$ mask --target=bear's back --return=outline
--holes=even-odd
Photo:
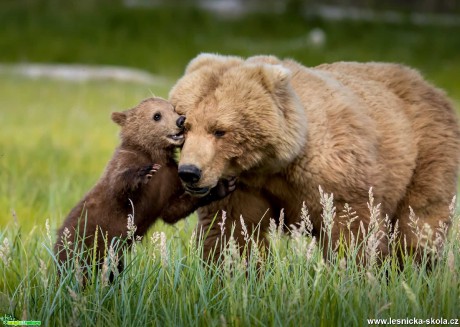
[[[427,91],[417,89],[409,92],[408,87],[415,85],[420,88],[426,85],[417,72],[399,65],[372,63],[339,63],[307,68],[291,61],[286,61],[282,63],[293,72],[292,85],[304,106],[307,114],[308,126],[308,140],[304,154],[296,164],[313,173],[308,177],[314,180],[313,185],[322,185],[327,189],[335,191],[337,197],[349,198],[348,194],[351,184],[358,197],[365,197],[370,187],[374,187],[376,195],[387,213],[394,211],[412,176],[420,150],[419,139],[430,132],[417,127],[426,125],[426,121],[431,119],[430,110],[443,110],[415,104],[414,98]],[[442,133],[445,123],[431,127],[434,134]],[[434,94],[434,97],[442,100],[442,95]],[[425,114],[419,115],[422,110]]]

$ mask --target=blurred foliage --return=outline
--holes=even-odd
[[[262,53],[268,53],[284,57],[291,57],[309,65],[339,60],[376,61],[395,61],[415,66],[445,87],[450,88],[450,76],[460,76],[460,26],[415,26],[408,23],[386,24],[382,22],[332,21],[292,14],[291,9],[284,14],[253,13],[239,17],[226,17],[202,11],[190,6],[148,7],[125,7],[121,1],[95,0],[68,1],[50,0],[3,0],[0,5],[0,62],[34,62],[77,63],[120,65],[146,69],[151,72],[172,77],[179,76],[190,59],[201,52],[214,52],[247,56]],[[314,46],[309,41],[309,33],[314,29],[321,29],[326,37],[323,46]]]

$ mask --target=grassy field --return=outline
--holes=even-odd
[[[229,251],[222,259],[224,268],[205,265],[200,259],[200,247],[189,246],[196,218],[192,217],[171,227],[158,223],[137,247],[136,253],[125,256],[125,271],[111,284],[106,284],[104,274],[93,275],[90,268],[88,272],[91,283],[83,290],[78,266],[65,273],[59,281],[51,252],[56,230],[71,208],[97,180],[117,143],[117,127],[110,120],[110,112],[132,107],[142,99],[153,94],[166,97],[169,89],[191,58],[201,51],[243,55],[263,53],[292,57],[308,65],[338,60],[381,61],[402,62],[420,69],[427,78],[447,91],[459,108],[460,100],[460,47],[459,28],[350,22],[330,23],[290,16],[254,15],[236,20],[221,20],[208,14],[192,10],[152,9],[124,9],[116,5],[95,7],[90,0],[76,7],[64,7],[57,1],[34,1],[8,1],[0,4],[0,49],[0,62],[43,62],[118,65],[145,69],[152,73],[167,77],[167,82],[151,85],[122,83],[106,81],[74,83],[44,79],[33,80],[11,75],[0,75],[0,315],[9,314],[20,320],[40,320],[44,326],[179,326],[183,325],[210,326],[300,326],[366,326],[368,318],[460,319],[460,235],[458,216],[445,250],[439,254],[440,262],[432,271],[413,265],[409,256],[405,260],[404,270],[399,273],[391,258],[381,266],[357,267],[352,258],[335,257],[332,263],[323,263],[318,247],[310,246],[312,238],[296,234],[290,238],[273,235],[274,245],[270,254],[262,263],[246,262]],[[317,26],[325,31],[327,40],[323,47],[314,48],[307,41],[308,32]],[[163,241],[150,239],[154,232],[165,232]]]
[[[408,319],[415,319],[423,325],[457,324],[460,303],[460,227],[457,216],[448,242],[442,252],[437,252],[438,264],[431,270],[426,267],[431,261],[425,257],[421,265],[414,264],[409,254],[404,257],[404,269],[400,271],[394,255],[380,264],[356,265],[357,247],[346,256],[341,245],[327,264],[314,241],[302,227],[293,231],[288,238],[280,233],[276,227],[270,230],[271,249],[266,257],[253,250],[250,255],[241,255],[231,246],[223,252],[217,265],[207,264],[201,260],[201,244],[196,245],[196,238],[189,223],[181,223],[173,233],[155,232],[140,243],[136,243],[135,249],[120,258],[110,254],[99,273],[85,263],[83,253],[58,275],[52,253],[53,236],[48,225],[40,226],[28,233],[23,233],[19,227],[13,225],[0,235],[0,307],[10,319],[41,321],[44,326],[312,326],[370,326],[370,319],[399,319],[409,325]],[[125,270],[119,275],[114,269],[119,259],[124,261]],[[373,248],[370,235],[363,249]],[[116,275],[113,282],[108,282],[111,271]],[[324,215],[331,215],[332,211],[325,209]]]

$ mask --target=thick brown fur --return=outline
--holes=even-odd
[[[148,98],[134,108],[126,111],[112,113],[112,120],[121,126],[121,144],[115,151],[103,174],[97,183],[70,212],[59,230],[55,250],[61,262],[67,261],[73,252],[63,250],[64,229],[69,229],[72,250],[82,237],[87,248],[92,249],[94,244],[94,238],[97,230],[97,259],[98,263],[114,238],[119,237],[123,240],[127,235],[128,215],[132,214],[137,228],[134,236],[142,236],[159,216],[167,223],[174,223],[190,214],[201,205],[209,203],[213,198],[198,199],[185,193],[177,173],[177,163],[174,159],[174,149],[183,143],[183,126],[178,122],[179,116],[169,102],[159,98]],[[220,198],[226,194],[219,193]]]
[[[213,187],[221,177],[239,176],[238,189],[227,198],[199,210],[199,226],[209,227],[219,206],[227,211],[227,226],[239,225],[240,214],[251,229],[260,223],[262,235],[267,231],[268,219],[276,216],[281,208],[285,208],[285,225],[299,223],[302,202],[306,202],[317,236],[322,228],[321,209],[318,186],[333,194],[338,213],[332,232],[332,245],[338,240],[346,225],[339,216],[345,204],[349,204],[360,218],[351,224],[351,231],[357,236],[361,222],[366,228],[369,224],[368,193],[372,186],[376,203],[381,203],[382,216],[388,215],[393,225],[398,221],[402,239],[410,247],[414,247],[417,242],[409,221],[409,205],[419,218],[420,230],[425,224],[435,231],[441,223],[449,224],[449,205],[456,192],[460,147],[460,132],[455,111],[443,92],[426,82],[417,71],[398,64],[342,62],[307,68],[292,60],[281,60],[272,56],[257,56],[246,59],[209,54],[202,54],[190,62],[183,77],[179,80],[170,92],[170,100],[178,113],[186,115],[186,137],[179,164],[179,173],[182,165],[194,165],[201,170],[201,178],[187,189]],[[214,224],[205,241],[205,256],[216,242],[220,227]],[[379,245],[379,252],[385,255],[389,250],[385,237]],[[381,226],[385,235],[390,232]]]

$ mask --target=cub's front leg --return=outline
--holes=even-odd
[[[152,164],[144,166],[126,169],[121,175],[121,179],[123,180],[126,189],[135,190],[143,184],[147,184],[155,173],[162,167],[158,164]]]
[[[182,191],[182,194],[174,196],[167,204],[161,215],[162,218],[166,223],[173,224],[181,219],[186,217],[200,207],[222,199],[226,197],[236,190],[236,179],[232,178],[228,180],[221,179],[218,183],[210,192],[209,194],[202,198],[198,198]]]
[[[139,168],[136,175],[137,175],[138,183],[145,184],[147,184],[155,173],[161,168],[161,165],[157,164],[152,164],[154,165],[149,165]]]
[[[112,176],[112,180],[111,184],[112,192],[110,193],[117,195],[121,199],[125,200],[127,196],[132,196],[135,192],[139,190],[141,186],[146,184],[150,181],[153,176],[161,167],[159,164],[150,164],[146,165],[133,167],[123,169],[121,172],[115,173]]]

